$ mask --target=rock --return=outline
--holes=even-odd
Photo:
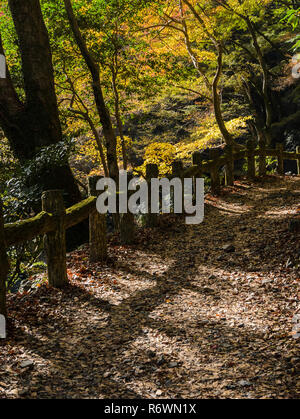
[[[166,362],[165,358],[163,357],[165,356],[160,356],[157,361],[157,365],[160,365],[158,366],[165,364]]]
[[[249,381],[244,380],[240,380],[238,383],[239,386],[244,387],[248,387],[252,385]]]
[[[150,350],[147,351],[147,356],[150,358],[154,358],[156,354],[155,353],[154,351]]]
[[[222,250],[223,250],[228,253],[232,253],[235,252],[236,249],[235,248],[232,244],[228,244],[224,246],[223,245]]]
[[[168,364],[169,368],[174,368],[178,366],[178,362],[171,362]]]
[[[232,384],[228,385],[226,385],[226,389],[228,390],[232,390],[236,389],[236,385]]]
[[[215,292],[216,291],[212,288],[206,286],[206,287],[203,288],[203,292],[207,294],[214,294]]]
[[[165,386],[167,387],[171,386],[173,382],[171,381],[173,380],[168,379],[167,381],[166,379]]]
[[[22,362],[20,364],[21,369],[22,368],[32,368],[34,366],[34,362],[30,360],[27,360]]]

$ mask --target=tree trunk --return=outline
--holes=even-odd
[[[123,169],[127,171],[128,164],[127,153],[124,135],[123,133],[123,129],[121,117],[120,112],[120,105],[119,94],[116,79],[116,74],[115,76],[114,71],[113,69],[112,82],[113,90],[114,94],[115,108],[115,115],[118,129],[120,138],[121,140],[122,156],[123,160]]]
[[[269,90],[269,74],[266,63],[264,59],[263,54],[259,45],[256,34],[255,29],[252,23],[248,17],[244,18],[250,33],[253,41],[253,45],[256,51],[257,56],[262,72],[263,79],[262,94],[264,102],[265,112],[265,126],[264,133],[266,140],[267,144],[270,145],[272,140],[271,131],[271,127],[273,119],[273,107],[271,98]]]
[[[107,155],[107,160],[110,177],[118,183],[118,174],[119,170],[118,167],[117,154],[116,150],[117,146],[116,136],[114,132],[110,115],[105,103],[102,90],[98,65],[97,65],[89,52],[85,41],[81,33],[73,11],[72,5],[70,0],[64,0],[64,2],[68,18],[75,40],[88,67],[92,78],[92,87],[98,112],[103,129],[104,136],[106,141]]]
[[[223,49],[220,43],[216,45],[218,52],[218,67],[213,81],[212,90],[213,102],[214,110],[216,121],[223,137],[226,144],[229,145],[233,145],[234,141],[231,135],[227,129],[224,121],[221,109],[220,95],[218,90],[220,78],[222,73],[223,63]]]
[[[215,118],[218,126],[226,144],[229,145],[239,146],[234,141],[231,135],[227,129],[222,114],[219,90],[219,84],[223,68],[223,48],[220,41],[217,40],[214,35],[210,33],[207,29],[204,21],[193,6],[188,0],[180,0],[179,5],[183,28],[187,50],[192,60],[194,66],[198,72],[203,78],[207,88],[212,91],[212,99],[214,110]],[[182,2],[186,4],[192,13],[198,21],[200,25],[215,47],[218,53],[217,66],[217,70],[211,87],[211,85],[207,77],[201,69],[200,65],[195,55],[192,50],[191,43],[189,38],[187,25],[184,18]]]
[[[6,316],[6,284],[7,276],[9,268],[7,256],[6,252],[6,248],[4,234],[4,226],[2,206],[2,202],[0,199],[0,314]]]
[[[57,222],[56,230],[45,235],[44,238],[44,247],[46,252],[48,280],[50,286],[57,288],[61,288],[67,285],[68,283],[66,260],[66,213],[63,198],[62,191],[56,190],[51,190],[43,193],[42,197],[43,211],[53,214]]]
[[[52,59],[48,34],[42,16],[39,0],[29,0],[25,1],[9,0],[9,5],[19,42],[20,52],[22,60],[22,69],[26,99],[24,104],[17,95],[8,70],[6,79],[0,79],[0,124],[6,136],[15,155],[19,160],[21,164],[35,156],[41,147],[56,144],[62,140],[62,135],[55,92]],[[68,164],[61,167],[47,167],[47,173],[39,173],[37,179],[33,179],[33,183],[38,183],[42,180],[44,189],[59,188],[65,190],[67,204],[77,203],[81,198],[80,192]],[[2,43],[0,38],[0,53],[3,53]]]

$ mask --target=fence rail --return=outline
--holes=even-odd
[[[97,198],[96,183],[102,177],[94,176],[89,179],[89,198],[65,210],[63,202],[62,190],[44,192],[42,196],[42,212],[32,218],[4,225],[2,211],[0,211],[0,314],[5,314],[5,282],[8,274],[6,249],[10,247],[43,235],[47,260],[47,267],[49,284],[55,287],[63,287],[67,282],[66,257],[66,245],[65,234],[67,229],[80,223],[89,217],[90,247],[90,258],[93,262],[102,260],[107,257],[107,243],[106,220],[105,215],[98,214],[95,204]],[[287,152],[283,150],[282,144],[278,144],[275,149],[268,149],[262,142],[257,149],[255,143],[250,140],[244,150],[236,151],[230,146],[226,146],[224,155],[220,156],[216,150],[211,150],[208,162],[203,160],[200,152],[193,153],[192,166],[185,168],[181,160],[173,161],[171,177],[190,178],[202,177],[206,173],[210,173],[211,183],[211,190],[213,194],[219,194],[221,187],[221,176],[220,169],[225,166],[225,185],[229,186],[234,184],[234,162],[243,159],[247,160],[247,178],[253,180],[257,174],[262,176],[266,174],[267,168],[266,157],[276,157],[278,164],[277,170],[279,175],[284,175],[284,160],[297,160],[297,172],[300,176],[300,147],[294,152]],[[134,219],[125,215],[121,217],[120,226],[121,240],[125,243],[130,243],[134,234]],[[152,178],[160,177],[157,165],[147,165],[146,181],[150,182]],[[147,217],[147,226],[155,226],[157,222],[157,215],[150,213]]]
[[[35,217],[4,225],[4,229],[6,246],[8,247],[15,245],[31,240],[37,236],[46,234],[56,230],[57,224],[57,219],[53,214],[43,211]],[[89,197],[89,198],[73,206],[66,210],[65,221],[66,229],[74,226],[84,221],[95,207],[96,197]]]

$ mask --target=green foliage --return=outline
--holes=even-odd
[[[34,213],[36,209],[40,208],[41,196],[43,189],[43,177],[47,176],[51,174],[51,168],[65,165],[74,149],[74,140],[63,141],[51,146],[41,148],[34,158],[28,161],[22,166],[17,167],[14,174],[10,179],[6,181],[2,196],[4,212],[4,217],[6,222],[11,222],[29,217]],[[36,179],[40,179],[39,183],[31,181]]]
[[[294,32],[299,30],[300,18],[300,8],[296,8],[298,9],[291,9],[286,12],[286,14],[282,20],[283,22],[287,22],[292,28]],[[293,50],[296,51],[300,48],[300,35],[298,34],[289,41],[294,44],[293,45]]]
[[[300,22],[300,8],[296,9],[291,9],[287,11],[286,15],[283,19],[283,20],[291,25],[294,31],[299,28],[298,27]]]

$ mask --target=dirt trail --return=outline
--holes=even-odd
[[[138,242],[134,247],[123,247],[112,241],[110,248],[110,262],[106,265],[88,264],[88,251],[86,246],[68,257],[70,286],[62,292],[42,286],[35,293],[8,297],[11,320],[8,343],[0,342],[0,398],[201,398],[296,398],[300,395],[299,380],[299,341],[293,335],[293,319],[298,309],[300,246],[299,234],[288,232],[288,221],[296,212],[300,202],[300,177],[283,179],[271,177],[262,183],[252,184],[241,183],[224,191],[221,198],[207,197],[205,222],[198,226],[184,226],[183,220],[166,218],[157,231],[144,230],[139,233]]]

